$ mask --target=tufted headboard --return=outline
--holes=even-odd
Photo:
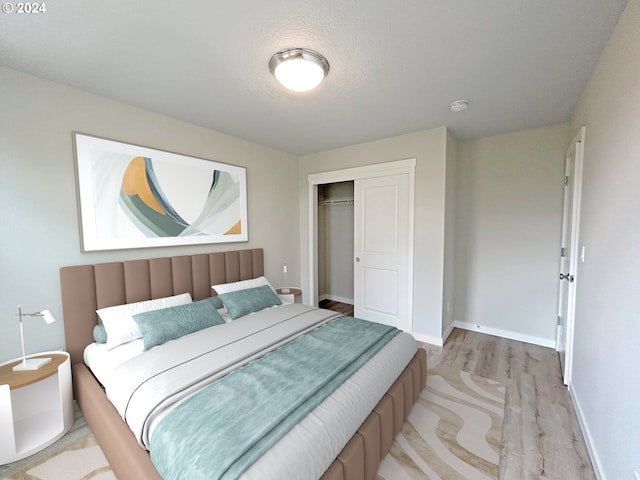
[[[83,362],[83,349],[93,341],[93,328],[98,322],[97,309],[117,305],[170,296],[189,292],[196,301],[216,294],[210,286],[220,284],[260,277],[264,274],[263,248],[232,251],[97,264],[62,267],[60,271],[61,287],[66,349],[70,353],[72,364]]]

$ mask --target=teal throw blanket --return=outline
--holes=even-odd
[[[400,331],[392,327],[349,317],[342,317],[311,332],[231,373],[205,388],[179,405],[162,420],[152,435],[150,448],[152,461],[164,479],[215,480],[229,480],[238,478],[245,470],[395,336]]]

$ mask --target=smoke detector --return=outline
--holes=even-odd
[[[466,100],[457,100],[451,103],[450,104],[450,110],[453,112],[460,112],[465,110],[468,108],[469,102]]]

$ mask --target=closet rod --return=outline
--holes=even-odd
[[[347,200],[326,200],[321,202],[321,205],[327,205],[346,204],[350,204],[354,203],[354,199],[349,199]]]

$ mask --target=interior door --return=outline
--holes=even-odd
[[[565,164],[563,216],[559,268],[558,321],[556,346],[559,356],[564,381],[567,385],[570,380],[574,322],[575,318],[575,294],[577,267],[578,232],[579,224],[581,173],[584,132],[584,127],[566,151]]]
[[[354,188],[354,308],[356,317],[391,325],[405,331],[411,331],[409,280],[409,232],[410,228],[409,189],[409,174],[401,174],[356,180]]]
[[[572,204],[574,177],[573,173],[575,162],[575,152],[572,148],[566,158],[565,173],[565,178],[562,231],[560,255],[560,264],[559,285],[558,304],[557,349],[563,374],[566,367],[565,357],[566,353],[566,336],[568,305],[568,300],[571,274],[570,273],[569,259],[571,252],[571,232]]]

